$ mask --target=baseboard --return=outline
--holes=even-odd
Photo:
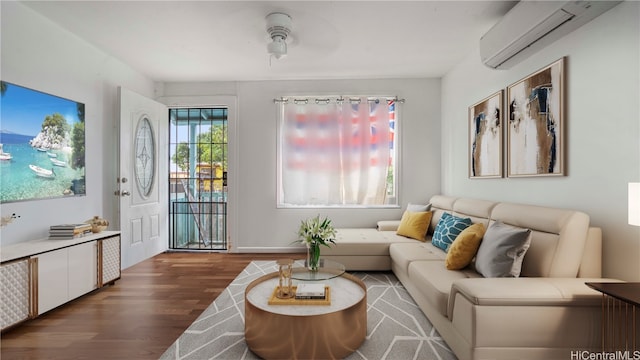
[[[306,253],[306,248],[296,247],[237,247],[234,252],[241,253]]]

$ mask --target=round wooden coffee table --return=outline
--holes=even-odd
[[[278,283],[278,273],[271,273],[256,279],[248,285],[245,291],[245,337],[248,347],[256,354],[265,359],[342,359],[360,347],[366,336],[367,326],[367,317],[366,286],[361,280],[347,273],[321,282],[330,287],[331,305],[268,305],[269,299]]]

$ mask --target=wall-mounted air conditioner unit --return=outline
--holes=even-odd
[[[516,5],[480,39],[480,48],[481,60],[486,66],[497,69],[506,69],[522,60],[527,56],[547,45],[572,31],[620,3],[622,1],[521,1]]]

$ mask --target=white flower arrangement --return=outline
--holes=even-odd
[[[306,220],[302,220],[298,233],[299,241],[309,247],[313,245],[322,245],[330,247],[330,243],[335,244],[336,231],[331,222],[331,220],[326,217],[322,220],[318,214],[317,216]]]

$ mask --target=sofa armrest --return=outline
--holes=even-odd
[[[461,295],[474,305],[489,306],[601,306],[602,294],[586,286],[585,282],[599,282],[606,281],[617,282],[621,280],[596,278],[524,278],[485,278],[463,279],[458,280],[453,283],[449,297],[448,312],[449,319],[453,314],[456,296]]]
[[[378,221],[377,224],[377,230],[380,231],[397,231],[398,228],[400,224],[400,220],[384,220],[382,221]]]

